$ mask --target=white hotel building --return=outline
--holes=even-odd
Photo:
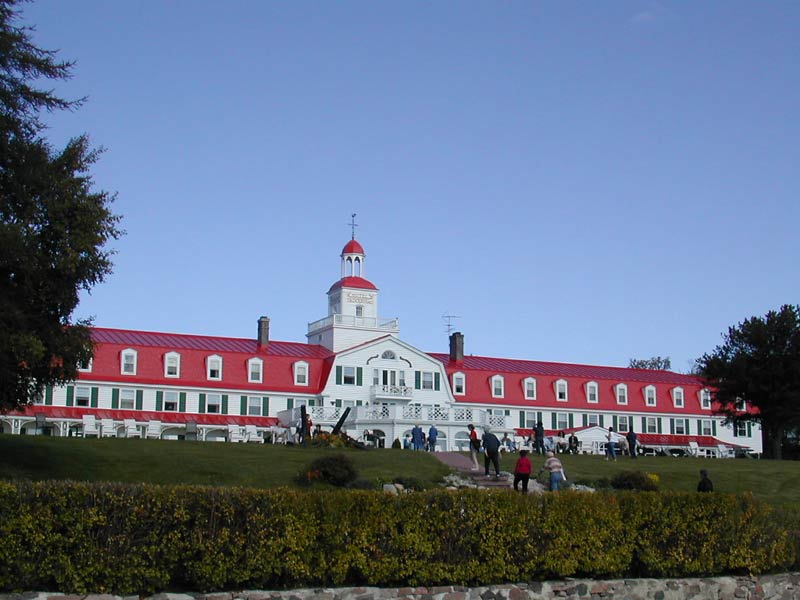
[[[672,372],[508,359],[465,355],[463,334],[453,333],[448,354],[424,352],[400,338],[399,319],[378,316],[379,289],[365,277],[366,255],[360,243],[352,238],[341,251],[341,277],[328,290],[327,316],[309,324],[305,343],[270,340],[268,317],[259,318],[256,338],[243,339],[99,328],[92,330],[96,346],[93,362],[82,367],[78,381],[71,385],[49,389],[36,403],[19,412],[0,415],[1,431],[13,434],[86,435],[241,441],[262,441],[296,417],[303,404],[314,423],[329,429],[351,407],[343,428],[356,439],[369,429],[387,446],[408,434],[413,426],[437,424],[440,449],[467,449],[467,424],[489,425],[501,435],[524,436],[540,420],[549,434],[575,432],[585,451],[599,451],[609,425],[622,435],[633,427],[641,445],[654,451],[685,451],[712,456],[731,454],[736,447],[761,452],[761,433],[757,424],[728,425],[714,411],[712,393],[696,377]]]

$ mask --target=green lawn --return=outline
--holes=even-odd
[[[0,478],[5,479],[147,482],[161,484],[194,484],[264,488],[294,485],[294,477],[316,457],[342,451],[352,458],[361,478],[373,481],[412,477],[434,486],[449,470],[427,453],[398,450],[339,450],[285,446],[143,440],[135,439],[89,439],[1,435],[0,440]],[[797,503],[800,496],[800,466],[799,462],[741,459],[709,459],[650,457],[636,459],[619,458],[617,462],[606,462],[602,456],[561,456],[569,481],[595,481],[625,470],[638,470],[658,474],[661,490],[695,491],[701,467],[708,470],[718,492],[752,492],[760,498],[778,504]],[[512,471],[517,455],[503,456],[503,470]],[[541,457],[533,456],[534,468],[538,469],[542,461]]]
[[[660,479],[659,486],[661,490],[696,491],[700,469],[707,469],[717,492],[751,492],[762,499],[778,504],[800,503],[800,464],[796,461],[783,461],[744,459],[720,459],[653,457],[641,457],[634,460],[628,457],[619,457],[617,462],[606,461],[603,456],[583,455],[559,455],[569,481],[595,481],[601,478],[610,478],[621,471],[636,470],[657,474]],[[503,456],[501,468],[512,471],[517,455]],[[535,472],[542,465],[543,457],[533,455],[532,460]]]
[[[164,484],[192,484],[265,488],[294,485],[294,477],[316,457],[332,453],[344,453],[351,457],[361,478],[375,481],[413,477],[434,486],[448,471],[447,467],[424,453],[390,450],[340,450],[274,445],[166,441],[135,439],[91,439],[0,435],[0,478],[6,479],[141,482]]]

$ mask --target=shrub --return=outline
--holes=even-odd
[[[402,449],[402,446],[400,441],[399,438],[395,438],[391,446],[394,449]]]
[[[658,491],[657,481],[647,473],[640,471],[622,471],[611,478],[611,485],[614,489],[623,490]]]
[[[352,461],[348,456],[341,454],[335,454],[327,456],[323,456],[316,459],[309,465],[308,472],[319,473],[320,480],[336,486],[346,486],[357,478],[357,472]]]

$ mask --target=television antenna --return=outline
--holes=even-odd
[[[445,325],[448,337],[451,335],[454,327],[453,324],[453,320],[461,318],[460,316],[448,314],[446,313],[442,315],[442,319],[445,321]]]

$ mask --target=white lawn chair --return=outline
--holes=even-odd
[[[268,428],[267,433],[269,437],[272,444],[280,443],[283,444],[287,444],[288,442],[289,429],[284,427],[276,426]]]
[[[105,419],[101,419],[101,425],[102,437],[116,437],[117,433],[116,426],[113,419],[103,418]]]
[[[228,425],[228,441],[236,443],[244,441],[243,440],[242,432],[240,427],[236,425]]]
[[[123,423],[125,431],[125,438],[141,438],[141,432],[135,420],[133,419],[124,419]]]
[[[146,438],[151,439],[160,439],[162,431],[162,425],[161,421],[152,420],[148,422],[146,434]]]
[[[699,457],[700,453],[699,452],[699,447],[696,441],[689,441],[688,444],[689,447],[688,454],[695,457]]]
[[[248,442],[260,443],[264,443],[264,439],[259,433],[257,427],[254,425],[245,425],[245,440]]]
[[[82,431],[84,437],[91,437],[89,436],[100,437],[100,430],[97,423],[96,417],[93,415],[83,415],[82,420],[83,429]]]
[[[735,458],[735,450],[731,447],[724,444],[718,444],[718,456],[721,458]]]

